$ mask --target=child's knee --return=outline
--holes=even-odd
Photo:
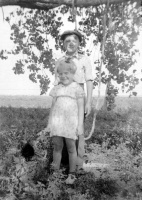
[[[54,146],[54,150],[57,151],[62,151],[63,147],[62,143],[54,143],[53,146]]]
[[[68,154],[74,154],[75,156],[75,153],[77,157],[77,153],[76,148],[72,147],[74,148],[68,148]]]
[[[70,146],[68,149],[68,153],[75,153],[76,151],[76,150],[75,146]]]
[[[63,143],[62,138],[54,137],[53,140],[53,144],[55,152],[56,151],[62,151],[63,147]]]
[[[61,153],[62,149],[62,146],[58,145],[54,145],[54,150],[59,152],[60,151]]]
[[[75,153],[76,152],[76,148],[75,141],[73,140],[67,140],[66,143],[67,143],[67,147],[68,153]]]

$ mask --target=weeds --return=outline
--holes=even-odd
[[[19,108],[10,108],[1,107],[0,112],[2,117],[0,127],[1,130],[0,135],[0,198],[3,200],[33,200],[49,200],[47,199],[64,200],[125,200],[140,200],[142,197],[142,154],[141,150],[142,144],[142,131],[141,127],[142,123],[142,115],[140,111],[135,112],[135,111],[131,109],[119,113],[111,111],[107,112],[100,111],[97,116],[96,127],[95,131],[91,139],[86,143],[86,152],[88,155],[88,163],[98,163],[107,164],[107,167],[101,168],[96,167],[91,169],[83,175],[78,177],[73,186],[69,186],[65,184],[66,175],[63,170],[55,177],[52,177],[51,171],[52,153],[52,141],[45,135],[37,135],[37,133],[46,127],[49,109],[33,108],[29,109]],[[22,157],[21,148],[29,141],[35,152],[27,161]],[[87,133],[92,123],[93,112],[86,121],[85,127]]]

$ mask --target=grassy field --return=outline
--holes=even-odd
[[[64,183],[66,177],[62,172],[54,177],[50,176],[50,163],[49,161],[52,155],[51,141],[45,134],[37,135],[37,133],[46,127],[49,113],[49,108],[51,104],[51,99],[48,97],[38,96],[1,96],[0,99],[0,200],[71,200],[142,200],[142,98],[135,97],[131,98],[125,97],[116,97],[116,108],[112,111],[99,110],[96,118],[95,129],[91,138],[87,142],[86,140],[85,148],[87,156],[87,164],[94,163],[107,165],[105,167],[96,167],[89,170],[82,176],[78,176],[73,186],[69,186]],[[28,140],[34,147],[36,153],[31,160],[27,161],[21,154],[21,150]],[[85,129],[86,137],[89,132],[92,125],[93,117],[93,111],[85,121]],[[96,98],[93,98],[93,107],[95,106]],[[103,97],[100,100],[100,108],[103,103]]]
[[[9,107],[9,106],[13,107],[17,107],[17,108],[21,107],[28,108],[35,108],[40,107],[45,108],[49,108],[51,104],[51,98],[47,96],[23,96],[25,95],[21,96],[16,95],[14,96],[7,96],[1,95],[0,98],[0,107],[4,106],[5,107]]]
[[[5,107],[9,107],[9,106],[13,107],[17,107],[17,108],[21,107],[28,108],[39,108],[37,107],[45,108],[49,108],[51,105],[51,97],[45,96],[7,96],[1,95],[0,98],[0,107],[4,106]],[[131,98],[123,96],[125,97],[123,97],[121,96],[116,98],[116,106],[115,110],[122,109],[128,109],[133,107],[138,110],[142,108],[142,97],[131,97]],[[99,106],[101,107],[103,103],[104,99],[104,97],[101,97],[100,100]],[[93,103],[92,104],[94,108],[96,101],[97,97],[94,97],[93,99]]]

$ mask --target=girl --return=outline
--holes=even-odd
[[[84,131],[83,129],[84,117],[84,92],[82,88],[78,83],[74,82],[74,75],[76,71],[76,67],[73,61],[69,59],[64,59],[58,63],[57,72],[58,78],[60,83],[52,89],[49,95],[53,97],[48,124],[46,131],[50,132],[50,136],[52,137],[53,141],[54,148],[53,153],[53,166],[54,170],[59,170],[60,166],[62,152],[63,146],[63,138],[65,138],[67,149],[69,156],[69,172],[68,177],[66,180],[66,184],[73,184],[74,180],[76,179],[75,176],[77,156],[76,145],[76,141],[80,135],[82,135]]]

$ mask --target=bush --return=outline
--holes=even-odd
[[[108,146],[108,148],[111,148],[111,146],[116,146],[116,147],[122,143],[126,143],[128,148],[135,154],[139,153],[141,151],[142,147],[142,115],[141,111],[136,111],[133,109],[130,109],[125,111],[121,110],[120,109],[118,113],[114,111],[106,111],[100,110],[97,115],[96,120],[96,124],[94,132],[92,136],[87,143],[87,144],[96,143],[101,145],[105,142],[107,142]],[[89,129],[91,128],[87,128],[92,126],[93,116],[93,111],[85,123],[85,129]]]

